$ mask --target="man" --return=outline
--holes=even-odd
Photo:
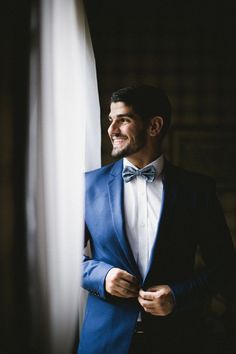
[[[83,286],[89,294],[78,354],[131,354],[144,353],[167,354],[175,352],[184,354],[204,353],[201,340],[202,336],[201,313],[202,306],[214,290],[233,295],[235,268],[235,256],[233,244],[215,193],[214,183],[210,178],[195,174],[173,166],[162,155],[162,142],[170,123],[171,109],[169,99],[161,89],[146,85],[121,89],[111,96],[111,107],[109,116],[110,124],[108,131],[113,147],[112,156],[121,158],[116,162],[86,174],[86,203],[85,208],[86,230],[86,240],[90,240],[93,258],[85,257],[84,266]],[[199,245],[206,266],[200,271],[196,272],[194,266],[196,250]]]

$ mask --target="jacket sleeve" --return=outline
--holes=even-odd
[[[233,300],[236,296],[236,258],[234,246],[230,234],[221,206],[217,197],[214,183],[210,183],[208,186],[205,200],[202,204],[197,228],[198,240],[205,267],[190,280],[173,284],[169,284],[173,292],[176,303],[176,311],[188,310],[197,306],[203,302],[210,295],[219,292],[225,297]]]
[[[84,255],[83,260],[83,271],[82,284],[83,288],[90,292],[92,294],[101,298],[106,299],[105,280],[106,276],[110,269],[112,269],[114,266],[110,264],[100,261],[95,260],[87,255]],[[89,233],[86,226],[85,239],[85,245],[86,247],[89,237]]]

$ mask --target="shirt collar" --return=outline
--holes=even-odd
[[[143,166],[145,167],[153,165],[156,169],[158,175],[160,175],[162,173],[164,166],[164,156],[163,154],[160,156],[155,160],[148,164],[149,165]],[[123,158],[123,167],[130,166],[134,168],[135,169],[139,169],[131,163],[127,158]]]

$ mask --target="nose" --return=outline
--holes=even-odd
[[[111,137],[112,134],[119,134],[120,132],[120,130],[118,122],[114,121],[113,121],[108,128],[108,133]]]

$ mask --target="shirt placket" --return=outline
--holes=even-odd
[[[149,242],[148,244],[147,223],[147,206],[148,208],[147,201],[147,183],[142,177],[138,177],[138,181],[140,193],[138,193],[139,197],[138,204],[139,202],[139,216],[138,221],[139,225],[138,230],[139,228],[138,245],[138,255],[139,253],[138,262],[139,266],[142,276],[145,274],[148,261],[148,248]]]

